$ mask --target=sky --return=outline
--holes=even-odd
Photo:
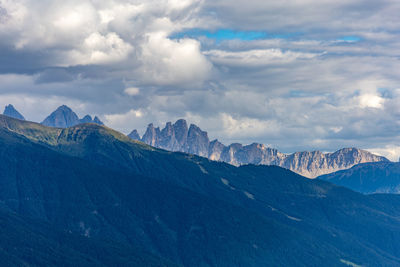
[[[334,151],[343,147],[359,147],[398,160],[400,156],[400,18],[400,1],[396,0],[212,0],[130,0],[57,0],[0,0],[0,107],[11,103],[29,120],[40,122],[59,105],[67,104],[81,116],[87,114],[98,115],[107,125],[126,134],[137,128],[142,135],[150,122],[163,127],[166,122],[183,118],[208,132],[210,139],[217,138],[224,143],[263,143],[287,153],[306,150]]]

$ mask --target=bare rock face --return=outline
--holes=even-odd
[[[179,150],[179,146],[175,136],[175,132],[171,122],[168,122],[165,128],[161,130],[159,138],[159,147],[164,149],[173,151],[175,150]]]
[[[185,152],[184,150],[186,146],[188,133],[188,127],[187,123],[184,119],[180,119],[173,124],[173,128],[175,136],[175,139],[177,142],[176,146],[173,147],[172,151],[178,151]]]
[[[387,158],[375,155],[367,151],[355,148],[344,148],[332,153],[327,153],[325,154],[319,151],[307,152],[297,152],[289,155],[282,166],[283,167],[290,169],[307,177],[314,178],[320,175],[331,173],[336,171],[350,168],[355,165],[368,162],[379,162],[384,161],[388,162]]]
[[[216,161],[220,160],[221,156],[221,154],[223,151],[225,147],[223,144],[216,139],[216,140],[211,141],[209,147],[209,151],[208,158],[212,160],[216,160]]]
[[[238,143],[234,143],[228,146],[222,151],[220,160],[237,166],[241,164],[237,161],[236,155],[239,151],[243,149],[243,145]]]
[[[246,145],[236,143],[226,146],[217,140],[209,141],[207,132],[201,130],[198,126],[191,124],[189,129],[185,120],[181,119],[173,124],[169,121],[163,129],[155,128],[153,124],[149,124],[146,132],[141,139],[136,130],[127,136],[133,139],[139,140],[152,146],[172,151],[179,151],[206,157],[212,160],[226,162],[236,166],[247,164],[264,165],[275,165],[289,169],[306,177],[311,178],[349,168],[360,163],[371,162],[390,162],[386,158],[375,155],[367,151],[354,148],[347,148],[341,149],[333,153],[323,153],[319,151],[311,151],[297,152],[288,155],[280,152],[276,149],[257,143]]]
[[[191,123],[188,133],[187,141],[186,145],[186,149],[185,149],[188,153],[206,157],[208,156],[209,144],[210,144],[207,132],[203,131],[197,126]]]
[[[157,147],[161,147],[159,146],[160,132],[161,134],[159,127],[155,128],[153,124],[149,124],[147,129],[141,140],[143,142],[152,146]]]

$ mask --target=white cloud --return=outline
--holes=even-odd
[[[400,146],[398,145],[386,145],[385,147],[381,148],[373,148],[367,149],[371,152],[380,155],[384,156],[390,160],[395,162],[400,161]]]
[[[7,43],[22,51],[30,51],[34,53],[41,51],[48,59],[45,67],[86,65],[93,64],[98,65],[123,64],[126,72],[130,68],[131,75],[136,75],[138,82],[164,85],[201,84],[209,75],[211,65],[201,52],[200,42],[192,39],[172,40],[167,36],[180,28],[193,25],[193,20],[201,1],[193,0],[176,1],[168,0],[128,3],[121,1],[86,1],[68,0],[61,2],[49,1],[17,0],[0,2],[2,7],[8,15],[9,19],[0,25],[0,34],[3,44]]]
[[[104,36],[97,32],[93,33],[84,40],[82,46],[78,50],[74,50],[67,53],[67,58],[69,58],[66,65],[91,64],[103,64],[114,63],[122,61],[128,58],[129,54],[134,50],[132,46],[128,43],[124,42],[116,33],[109,33]]]
[[[136,87],[128,87],[130,88],[126,88],[124,91],[127,95],[134,96],[139,94],[140,93],[140,89]]]
[[[120,114],[113,114],[105,115],[104,117],[105,121],[104,122],[106,125],[115,129],[124,129],[127,134],[128,130],[126,126],[127,124],[132,126],[136,124],[136,122],[142,118],[144,114],[142,110],[138,110],[132,109],[128,111],[128,112]]]
[[[256,137],[262,135],[269,135],[269,136],[277,134],[280,132],[280,126],[278,122],[274,120],[261,120],[249,118],[244,117],[236,118],[228,114],[222,113],[221,116],[221,121],[223,125],[225,136],[232,138],[232,137],[239,138],[247,138]]]
[[[364,94],[358,97],[360,107],[363,108],[368,108],[366,107],[373,108],[382,109],[385,99],[377,95],[371,94]]]
[[[227,143],[234,141],[246,143],[257,142],[268,143],[289,152],[302,149],[320,149],[331,151],[344,146],[379,147],[399,143],[400,119],[400,81],[398,76],[400,47],[398,28],[399,1],[310,1],[218,0],[214,1],[192,0],[107,1],[71,0],[60,1],[48,0],[0,0],[0,73],[20,73],[0,75],[2,104],[14,103],[26,117],[39,121],[57,106],[66,103],[81,113],[103,115],[108,125],[126,133],[137,127],[141,133],[150,121],[159,125],[183,117],[208,131],[211,138],[218,138]],[[217,41],[201,37],[170,38],[181,30],[199,28],[210,31],[225,28],[240,31],[263,31],[270,37],[276,34],[279,38],[260,40],[237,40]],[[347,36],[361,37],[359,42],[346,43],[335,41]]]
[[[172,85],[179,82],[183,84],[194,86],[200,85],[208,76],[211,70],[212,66],[201,52],[199,42],[191,39],[186,39],[174,40],[168,39],[165,32],[156,32],[147,34],[146,42],[142,46],[142,53],[140,57],[142,65],[139,69],[139,73],[147,83],[153,83],[161,85]]]
[[[297,59],[310,59],[319,55],[312,53],[298,52],[288,51],[284,52],[280,49],[273,48],[275,49],[266,49],[250,50],[235,52],[231,51],[215,50],[211,50],[204,53],[211,58],[213,62],[230,66],[259,66],[271,64],[282,64],[286,63],[291,62]]]

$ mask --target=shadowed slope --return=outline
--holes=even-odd
[[[343,260],[367,266],[382,265],[397,265],[400,261],[400,210],[392,208],[394,202],[400,204],[400,198],[388,199],[365,196],[323,181],[307,179],[279,167],[257,166],[250,165],[238,167],[187,154],[167,152],[130,140],[125,136],[108,128],[91,124],[80,125],[68,129],[49,132],[47,127],[38,128],[36,124],[17,123],[2,119],[0,124],[3,128],[1,138],[2,159],[2,196],[7,206],[18,212],[46,220],[57,227],[93,237],[103,237],[133,245],[140,245],[152,252],[188,266],[238,266],[295,265],[300,266],[319,265],[329,262],[330,266],[343,266]],[[41,144],[46,143],[46,147],[33,143],[24,137],[11,133],[10,130],[26,135],[32,140]]]
[[[379,162],[377,163],[366,163],[357,165],[349,169],[318,177],[319,179],[328,181],[341,186],[344,186],[358,192],[369,194],[374,193],[389,193],[400,194],[400,163],[396,162]]]

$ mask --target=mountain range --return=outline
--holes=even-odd
[[[96,123],[102,125],[104,125],[96,115],[93,120],[90,115],[87,115],[80,119],[79,118],[76,113],[72,111],[72,109],[65,105],[63,105],[59,107],[47,117],[44,120],[44,121],[40,123],[46,126],[65,128],[66,128],[77,125],[83,123]]]
[[[400,195],[363,195],[318,179],[312,181],[279,166],[247,165],[238,167],[189,154],[158,149],[133,140],[109,128],[95,124],[82,124],[68,128],[56,128],[0,115],[0,225],[1,255],[5,256],[9,265],[52,265],[75,266],[99,265],[138,266],[322,266],[395,266],[400,264]]]
[[[83,123],[94,123],[104,125],[104,124],[96,115],[93,119],[90,115],[86,115],[80,119],[74,111],[66,105],[63,105],[59,107],[41,122],[42,125],[53,127],[66,128],[77,125]],[[13,105],[9,104],[5,108],[3,115],[22,120],[26,119],[15,109]]]
[[[333,153],[323,153],[319,151],[311,151],[297,152],[288,155],[280,152],[276,149],[257,143],[246,145],[235,143],[227,146],[216,140],[210,141],[207,133],[194,124],[188,125],[185,120],[181,119],[173,124],[169,121],[161,131],[159,127],[156,128],[152,123],[148,125],[147,129],[142,138],[135,129],[128,136],[134,140],[138,140],[155,147],[173,151],[184,152],[197,155],[208,158],[212,160],[221,161],[237,166],[246,164],[265,165],[275,165],[286,168],[309,178],[314,178],[321,175],[338,171],[338,170],[347,169],[357,164],[367,162],[390,162],[384,157],[375,155],[367,151],[355,148],[347,148],[341,149]]]
[[[183,152],[197,155],[208,158],[212,160],[221,161],[237,166],[246,164],[265,165],[274,165],[286,168],[306,177],[311,178],[349,168],[360,163],[371,162],[389,162],[386,158],[375,155],[367,151],[355,148],[347,148],[341,149],[333,153],[323,153],[319,151],[311,151],[297,152],[290,154],[281,153],[276,149],[257,143],[246,145],[235,143],[227,146],[216,140],[210,141],[207,133],[194,124],[188,125],[185,120],[181,119],[173,124],[169,121],[163,129],[155,128],[153,124],[149,124],[143,137],[140,136],[137,130],[133,130],[128,136],[135,140],[139,140],[149,145],[171,151]],[[62,105],[53,112],[40,123],[44,125],[53,127],[66,128],[83,123],[95,123],[101,125],[105,125],[96,115],[93,120],[89,114],[80,119],[74,111],[66,105]],[[24,117],[11,105],[7,105],[3,114],[18,119],[24,120]]]

